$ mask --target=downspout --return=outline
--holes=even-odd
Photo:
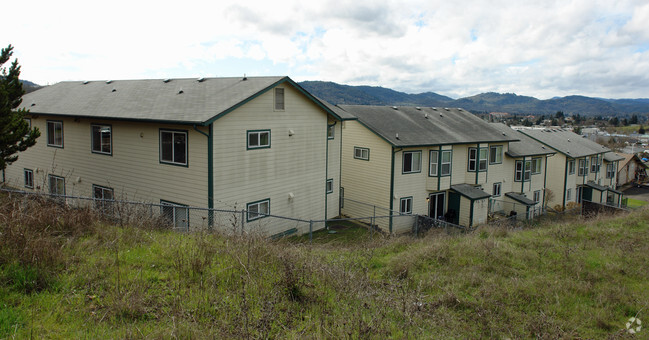
[[[523,194],[524,190],[525,179],[526,167],[526,163],[525,156],[523,156],[522,164],[523,166],[523,171],[521,183],[521,195]],[[530,181],[531,179],[531,174],[530,176]],[[530,170],[531,172],[531,169]]]
[[[208,169],[208,226],[210,230],[214,223],[213,209],[214,207],[214,189],[213,162],[213,125],[211,122],[208,126],[209,133],[205,133],[199,130],[196,125],[193,125],[194,130],[207,137]]]
[[[342,162],[343,156],[342,158],[343,150],[343,139],[342,141],[343,135],[343,121],[341,121],[340,137],[339,148],[340,149],[339,154],[339,175],[338,196],[339,194],[338,211],[339,211],[338,216],[342,216],[341,204],[344,197],[340,196],[341,192],[340,188],[342,187]]]
[[[325,210],[324,214],[325,218],[325,226],[328,230],[327,226],[328,208],[328,195],[327,191],[326,184],[328,180],[328,165],[329,153],[328,155],[329,145],[328,130],[330,125],[329,125],[327,121],[327,128],[325,131],[326,148],[325,169],[325,197],[324,195],[325,201]],[[334,124],[330,126],[335,126],[337,122],[333,122],[335,123]],[[334,139],[335,137],[335,129],[334,131]],[[333,182],[332,184],[332,191],[333,189]]]
[[[438,166],[437,173],[438,177],[437,190],[439,191],[441,187],[441,171],[442,153],[442,147],[440,144],[438,154]],[[430,174],[430,170],[429,168],[429,172]]]
[[[475,184],[478,185],[479,181],[479,171],[480,165],[479,167],[480,161],[480,145],[478,142],[476,149],[476,159],[475,170],[476,174],[475,179]]]
[[[565,157],[565,163],[564,178],[564,182],[563,191],[562,189],[563,195],[562,206],[565,210],[566,200],[566,194],[567,184],[568,170],[568,166],[569,162],[568,157]]]
[[[392,218],[393,212],[394,200],[393,195],[394,197],[394,186],[395,164],[395,154],[403,149],[395,149],[393,145],[392,149],[391,158],[391,166],[390,189],[390,212],[389,229],[389,233],[392,234],[393,228],[393,216]]]
[[[545,155],[544,170],[544,182],[543,189],[544,187],[543,194],[543,200],[542,205],[544,209],[547,208],[545,200],[545,198],[547,187],[547,166],[548,158],[552,156]]]
[[[469,201],[471,202],[470,207],[470,220],[469,227],[472,227],[473,225],[474,206],[474,200],[472,199]]]

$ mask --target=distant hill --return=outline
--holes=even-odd
[[[649,114],[649,98],[635,99],[608,99],[577,96],[555,97],[551,99],[543,100],[527,96],[520,96],[513,93],[500,94],[492,92],[480,94],[455,100],[449,97],[432,92],[428,92],[417,94],[410,94],[381,87],[343,85],[331,82],[317,81],[307,81],[298,83],[311,93],[333,104],[391,105],[409,106],[460,107],[475,112],[507,112],[517,114],[551,114],[561,111],[569,115],[579,114],[583,116],[625,116],[635,114]]]
[[[42,86],[32,82],[25,80],[21,80],[21,81],[23,85],[23,88],[27,94],[41,88]]]

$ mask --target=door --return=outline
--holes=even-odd
[[[592,188],[588,187],[582,187],[582,198],[583,200],[592,201]]]
[[[449,192],[448,205],[448,212],[447,210],[448,221],[455,224],[459,224],[460,201],[460,194],[453,192]]]
[[[440,220],[444,218],[445,192],[435,193],[429,195],[429,215],[431,218],[440,219]]]

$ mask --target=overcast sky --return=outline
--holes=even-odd
[[[628,0],[454,1],[445,0],[399,1],[360,0],[342,1],[248,1],[244,0],[182,1],[35,1],[12,1],[3,6],[3,26],[0,42],[2,48],[11,43],[22,67],[22,78],[44,85],[67,80],[81,80],[237,76],[287,75],[296,81],[320,80],[352,85],[382,86],[409,93],[434,92],[455,98],[485,92],[510,92],[544,99],[575,94],[611,98],[649,98],[649,2]]]

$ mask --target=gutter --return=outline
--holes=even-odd
[[[197,128],[197,125],[193,125],[194,130],[203,135],[207,137],[207,141],[208,145],[207,149],[208,171],[208,210],[209,208],[208,217],[208,225],[210,230],[214,223],[213,207],[214,209],[214,190],[213,161],[213,123],[208,124],[209,132],[205,133],[201,131]]]
[[[566,202],[566,190],[567,186],[568,168],[568,164],[569,162],[568,157],[565,157],[565,161],[564,178],[564,184],[562,192],[563,195],[562,206],[565,210]],[[574,164],[577,165],[579,164]]]

